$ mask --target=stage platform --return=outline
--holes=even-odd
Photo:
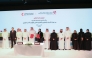
[[[6,49],[4,49],[0,48],[0,58],[92,58],[92,51],[84,51],[80,50],[82,51],[74,50],[58,50],[54,51],[53,49],[53,51],[49,50],[44,50],[44,56],[42,57],[32,57],[28,56],[18,55],[16,56],[14,53],[14,49],[13,48],[11,49],[12,48]]]

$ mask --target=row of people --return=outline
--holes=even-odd
[[[17,32],[16,32],[13,27],[12,30],[10,32],[11,44],[11,48],[13,48],[13,41],[15,45],[16,43],[16,39],[18,43],[18,41],[21,42],[22,41],[22,37],[23,37],[23,41],[26,42],[28,41],[28,36],[29,38],[29,42],[34,42],[35,38],[35,36],[38,42],[43,42],[44,40],[45,47],[46,48],[48,49],[49,47],[51,50],[62,49],[71,49],[70,43],[71,39],[71,34],[72,36],[73,43],[72,41],[73,45],[73,48],[76,49],[82,50],[80,49],[84,50],[83,49],[87,50],[91,50],[91,34],[87,28],[87,31],[84,35],[84,31],[83,33],[82,28],[78,34],[77,35],[76,29],[72,35],[71,30],[70,32],[69,27],[66,27],[66,31],[64,33],[62,28],[60,31],[60,34],[59,32],[57,36],[57,34],[54,29],[53,31],[54,32],[50,34],[49,30],[47,28],[45,33],[43,37],[43,33],[42,33],[40,28],[38,33],[40,36],[40,38],[37,38],[36,35],[36,32],[33,28],[32,26],[31,29],[29,33],[28,33],[26,29],[25,29],[23,33],[22,34],[21,29],[18,29]],[[8,47],[8,43],[9,45],[8,40],[8,33],[5,28],[3,34],[2,32],[3,42],[3,47]],[[65,46],[64,48],[64,44],[65,42]],[[58,44],[59,42],[59,46]],[[43,38],[44,36],[44,39]]]
[[[57,34],[56,34],[54,29],[52,34],[51,32],[50,43],[50,49],[53,50],[58,50],[56,49],[65,50],[63,49],[68,50],[66,49],[71,50],[70,41],[72,40],[73,49],[76,50],[89,50],[90,52],[91,48],[91,33],[90,33],[88,28],[86,31],[86,33],[83,32],[81,28],[79,33],[75,32],[77,31],[75,29],[74,32],[71,37],[68,36],[70,36],[69,32],[70,33],[69,29],[67,28],[65,33],[64,34],[61,28],[60,32],[58,37],[57,36]],[[59,44],[58,46],[58,42],[60,43]],[[58,40],[58,39],[59,36],[59,41]],[[65,41],[64,42],[64,40],[65,40]]]

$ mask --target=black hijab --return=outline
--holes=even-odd
[[[84,30],[80,29],[80,33],[84,32],[82,31]]]

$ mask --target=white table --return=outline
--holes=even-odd
[[[14,47],[14,51],[15,55],[19,55],[30,56],[38,56],[42,57],[44,53],[43,45],[30,45],[32,46],[24,45],[15,45]]]

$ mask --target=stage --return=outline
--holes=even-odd
[[[42,58],[92,58],[92,51],[83,51],[81,50],[82,51],[75,50],[77,51],[73,50],[58,50],[54,51],[53,49],[53,51],[49,50],[44,50],[44,56]],[[16,56],[14,53],[14,49],[13,48],[11,49],[12,48],[6,49],[4,49],[0,48],[0,58],[40,58],[42,57],[32,57],[28,56],[18,55]]]
[[[7,49],[3,49],[1,46],[2,46],[2,41],[0,41],[0,54],[0,58],[92,58],[92,50],[90,51],[86,51],[80,50],[82,51],[75,50],[71,49],[73,50],[58,50],[54,51],[53,49],[53,51],[49,50],[44,50],[44,56],[42,57],[33,57],[20,55],[15,55],[14,52],[14,48],[10,49],[12,48]]]

